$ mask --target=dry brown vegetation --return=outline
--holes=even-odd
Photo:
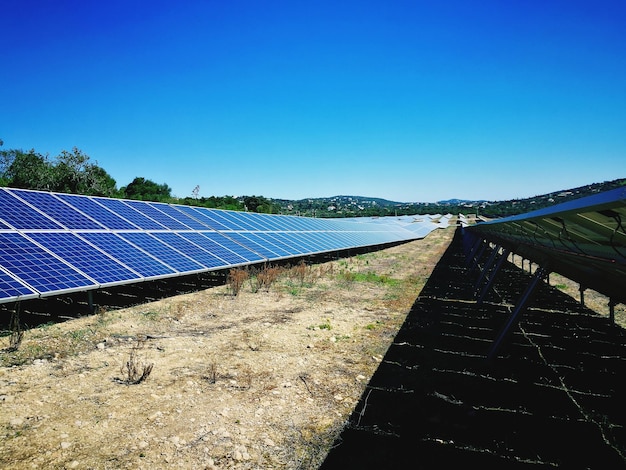
[[[453,235],[453,229],[436,231],[425,239],[382,250],[318,264],[299,263],[290,267],[266,266],[230,271],[226,285],[117,310],[102,310],[97,314],[24,331],[22,343],[16,350],[9,351],[9,337],[0,338],[0,430],[0,468],[316,468],[346,420],[429,275]]]

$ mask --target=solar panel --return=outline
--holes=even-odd
[[[348,222],[205,208],[131,200],[114,199],[8,188],[0,188],[0,303],[114,285],[190,274],[355,247],[416,238],[415,234],[398,224]]]
[[[118,235],[123,238],[175,269],[179,272],[186,272],[190,273],[204,270],[204,266],[188,257],[170,246],[160,241],[149,233],[137,232],[122,232]]]
[[[29,234],[29,237],[66,261],[102,285],[120,283],[124,281],[141,279],[141,277],[77,236],[76,234],[69,232],[35,232]]]
[[[188,206],[180,206],[178,209],[196,219],[200,221],[204,224],[209,228],[215,230],[228,230],[228,227],[227,227],[211,216],[211,214],[208,209],[203,208],[199,208]]]
[[[154,233],[153,235],[160,240],[176,249],[200,263],[207,268],[212,268],[226,266],[230,264],[209,251],[194,243],[184,236],[185,232],[181,232],[180,234],[169,232],[170,233]]]
[[[126,202],[117,199],[99,198],[94,198],[97,202],[130,222],[141,229],[148,230],[163,230],[169,228],[166,226],[161,224],[134,208]]]
[[[12,232],[0,233],[0,263],[4,269],[41,293],[48,293],[64,291],[68,292],[98,286],[95,282],[31,241],[21,234]]]
[[[4,271],[0,270],[0,301],[5,302],[22,298],[26,298],[37,295],[35,291],[22,283]]]
[[[69,229],[103,229],[104,227],[86,216],[64,202],[51,193],[22,190],[10,190],[11,193],[42,211],[61,225]]]
[[[17,229],[60,229],[63,227],[56,223],[51,219],[39,211],[12,195],[8,190],[2,189],[0,192],[0,207],[2,207],[1,218],[7,224]],[[9,228],[5,224],[3,228]]]
[[[112,212],[88,197],[66,194],[59,194],[58,197],[87,215],[102,225],[109,229],[121,230],[136,229],[139,228]]]
[[[129,205],[146,216],[156,221],[163,226],[172,230],[189,230],[189,227],[168,215],[146,202],[140,201],[124,201]]]
[[[79,235],[136,272],[145,278],[165,277],[177,274],[176,270],[133,245],[119,237],[117,234],[108,232],[86,232]]]

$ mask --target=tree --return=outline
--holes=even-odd
[[[135,177],[133,181],[120,191],[128,198],[133,199],[162,202],[168,202],[171,198],[171,190],[167,184],[157,184],[156,182],[140,177]]]
[[[53,166],[47,157],[38,153],[33,149],[27,152],[15,149],[5,150],[0,152],[0,172],[2,176],[3,183],[12,187],[27,189],[50,190],[53,182]]]
[[[102,168],[95,163],[90,163],[90,157],[74,146],[71,152],[63,150],[57,158],[56,164],[53,171],[54,190],[61,192],[90,195],[106,196],[109,197],[114,196],[117,192],[115,180]]]

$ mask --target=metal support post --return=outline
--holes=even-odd
[[[580,304],[583,306],[585,306],[585,301],[584,294],[585,288],[581,283],[579,287],[580,295]]]
[[[479,260],[480,260],[488,246],[488,242],[484,241],[480,247],[473,260],[471,260],[471,265],[469,268],[469,273],[471,273],[475,270],[478,265]]]
[[[94,291],[90,290],[87,292],[88,298],[88,303],[89,313],[92,314],[93,314],[95,310],[94,311],[93,292]]]
[[[506,323],[504,324],[493,343],[487,355],[487,360],[490,362],[496,357],[500,348],[511,332],[513,327],[518,323],[521,315],[526,309],[539,282],[545,277],[547,270],[545,267],[539,267],[536,271],[531,281],[518,301],[512,313]]]
[[[503,263],[507,260],[510,250],[504,249],[497,262],[496,265],[489,276],[487,282],[480,292],[477,298],[477,303],[481,304],[492,286],[496,276],[500,269]]]
[[[478,238],[477,238],[467,255],[466,263],[466,267],[468,267],[472,264],[477,251],[478,251],[483,244],[484,243],[482,239]]]
[[[608,304],[609,308],[609,317],[612,324],[615,324],[615,308],[616,302],[612,299],[611,298]]]
[[[496,258],[500,249],[498,244],[493,250],[484,266],[478,279],[473,289],[477,290],[488,273]]]

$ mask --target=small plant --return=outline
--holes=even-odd
[[[10,324],[10,330],[11,332],[9,340],[9,351],[17,351],[22,342],[24,333],[21,328],[20,321],[20,305],[18,302],[16,306],[11,315]]]
[[[257,290],[264,289],[269,290],[272,284],[276,282],[279,277],[281,272],[280,268],[273,266],[266,266],[256,274],[256,286]]]
[[[299,281],[300,285],[304,285],[306,279],[309,273],[309,266],[302,260],[296,265],[291,268],[291,277]]]
[[[325,319],[327,320],[322,324],[309,326],[307,329],[312,330],[331,330],[332,326],[329,319]]]
[[[124,377],[121,381],[128,385],[138,384],[146,380],[151,373],[153,367],[153,363],[144,363],[140,357],[140,350],[143,349],[144,341],[140,341],[138,340],[136,345],[132,347],[130,353],[128,361],[122,366],[121,371]]]
[[[246,270],[238,268],[231,268],[227,278],[227,282],[230,288],[231,292],[233,296],[237,296],[241,290],[245,282],[249,277],[249,272]]]
[[[218,366],[216,361],[213,361],[209,363],[207,370],[207,375],[204,377],[210,382],[208,383],[214,384],[217,382],[218,374]]]

